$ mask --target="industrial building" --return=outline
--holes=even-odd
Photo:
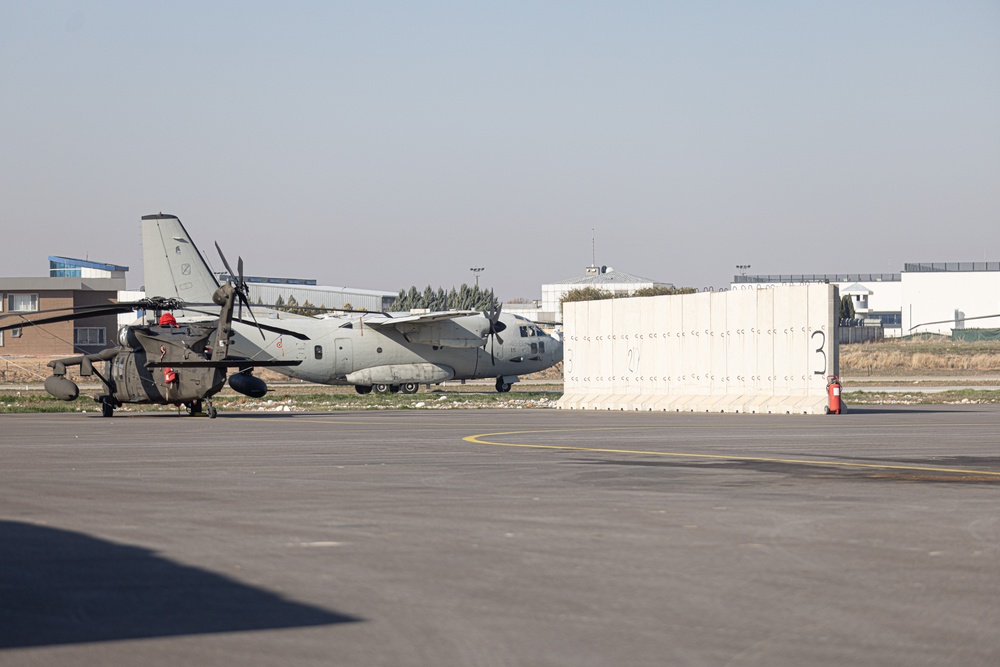
[[[265,305],[288,304],[290,300],[302,307],[307,303],[317,308],[339,309],[344,308],[377,312],[388,311],[398,294],[393,292],[334,286],[319,286],[314,279],[243,276],[249,288],[249,297],[251,302]],[[220,283],[230,280],[229,273],[217,271],[216,276]]]

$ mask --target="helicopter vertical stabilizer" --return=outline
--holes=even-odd
[[[147,295],[175,298],[191,303],[210,303],[219,283],[177,216],[161,213],[142,217],[142,236],[145,290]]]

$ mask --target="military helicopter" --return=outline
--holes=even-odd
[[[64,358],[48,362],[54,374],[45,380],[44,387],[49,394],[64,401],[74,401],[79,395],[79,386],[67,377],[67,368],[77,366],[82,377],[97,376],[103,384],[102,393],[93,397],[100,404],[103,417],[111,417],[116,409],[125,404],[151,404],[185,406],[191,416],[204,412],[212,419],[218,415],[211,399],[226,385],[228,368],[239,370],[227,379],[232,390],[258,399],[267,393],[266,382],[252,375],[254,367],[299,365],[298,360],[250,359],[229,355],[234,311],[238,301],[241,319],[244,303],[256,323],[247,295],[247,287],[243,280],[243,267],[240,259],[238,276],[234,282],[226,282],[213,293],[212,300],[219,313],[199,310],[195,307],[214,305],[185,303],[179,300],[157,297],[131,302],[76,308],[73,312],[27,320],[22,314],[10,314],[3,317],[21,316],[24,321],[0,327],[0,331],[105,314],[142,310],[153,314],[156,322],[124,327],[119,332],[119,346],[93,354]],[[214,321],[178,323],[170,312],[179,309],[210,315]],[[264,330],[308,340],[304,335],[269,325],[257,324],[263,338]],[[100,362],[104,362],[103,374],[95,366]],[[230,268],[223,255],[223,263]]]

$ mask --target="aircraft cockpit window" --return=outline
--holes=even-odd
[[[534,337],[538,336],[543,335],[541,331],[536,327],[528,325],[521,325],[520,328],[520,333],[521,337]]]
[[[520,331],[520,336],[522,337],[526,337],[529,335],[527,326],[521,326],[519,327]]]

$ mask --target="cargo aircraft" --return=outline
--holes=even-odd
[[[334,385],[353,385],[358,393],[417,392],[420,384],[436,384],[447,380],[494,379],[497,392],[508,392],[519,376],[547,369],[562,360],[562,343],[528,319],[502,312],[502,305],[494,302],[487,310],[434,312],[418,314],[367,313],[354,312],[310,318],[255,305],[254,312],[261,328],[238,312],[233,318],[232,351],[251,360],[295,361],[297,365],[275,367],[278,372],[310,382]],[[177,216],[159,213],[142,217],[145,293],[161,295],[189,303],[207,302],[220,287],[213,273]],[[197,319],[198,312],[174,314]]]

